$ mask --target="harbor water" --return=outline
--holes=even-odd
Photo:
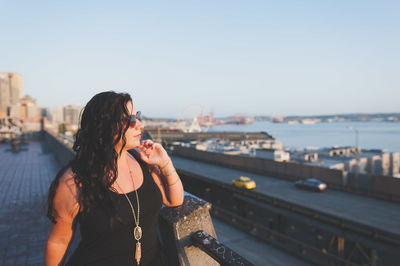
[[[331,147],[336,145],[341,146],[355,146],[356,138],[355,128],[358,130],[358,140],[359,146],[363,149],[386,149],[391,152],[400,152],[400,123],[394,122],[345,122],[327,123],[305,124],[297,124],[275,123],[264,121],[246,125],[221,125],[212,127],[207,131],[213,131],[256,132],[265,131],[283,144],[285,148],[290,148],[303,149],[307,147]]]

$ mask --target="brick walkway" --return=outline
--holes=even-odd
[[[50,223],[46,216],[47,206],[47,191],[50,183],[59,169],[59,165],[54,159],[51,153],[45,153],[39,141],[31,141],[28,145],[22,147],[22,150],[18,153],[12,153],[10,149],[10,144],[0,144],[0,265],[8,266],[17,265],[44,265],[44,248]]]

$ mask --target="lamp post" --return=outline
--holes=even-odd
[[[346,127],[355,131],[355,140],[356,150],[355,154],[356,160],[356,164],[354,176],[354,186],[356,191],[358,191],[358,180],[359,162],[359,151],[358,140],[358,136],[359,132],[357,128],[350,126]]]

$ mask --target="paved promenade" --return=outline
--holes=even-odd
[[[51,153],[44,153],[39,141],[31,141],[29,145],[23,146],[19,153],[12,153],[10,149],[10,144],[0,144],[0,252],[0,265],[8,266],[17,265],[43,265],[44,259],[44,247],[50,222],[45,216],[47,208],[46,203],[47,192],[49,185],[59,168]]]

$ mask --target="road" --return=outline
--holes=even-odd
[[[372,227],[382,231],[394,234],[400,239],[400,204],[377,199],[329,189],[321,193],[298,189],[294,186],[294,182],[289,181],[268,176],[261,175],[210,164],[172,156],[172,159],[176,168],[182,170],[219,181],[230,185],[232,180],[242,175],[250,177],[255,180],[257,186],[254,191],[308,208],[353,222]]]

